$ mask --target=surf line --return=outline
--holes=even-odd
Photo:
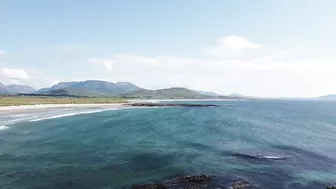
[[[101,112],[111,110],[109,109],[105,109],[103,110],[99,110],[89,111],[77,112],[64,114],[47,117],[44,117],[31,120],[28,122],[34,122],[46,120],[52,119],[56,119],[64,117],[68,117],[78,115],[85,114],[89,114]]]

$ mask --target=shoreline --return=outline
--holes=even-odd
[[[41,121],[49,119],[53,119],[83,114],[88,114],[106,111],[113,110],[118,110],[130,108],[124,105],[127,103],[114,103],[112,104],[44,104],[30,105],[12,106],[0,107],[0,131],[5,130],[9,128],[8,126],[23,122],[30,122]]]
[[[23,114],[30,114],[47,112],[51,112],[58,109],[63,110],[72,109],[76,109],[80,111],[83,110],[88,110],[92,109],[104,111],[116,109],[121,109],[128,108],[124,105],[128,103],[115,103],[111,104],[46,104],[28,105],[12,106],[8,106],[0,107],[0,116],[13,116]]]
[[[210,99],[139,99],[129,100],[129,102],[134,103],[148,103],[165,102],[189,102],[193,101],[197,102],[212,101],[236,101],[247,100],[245,99],[220,99],[212,98]]]
[[[189,104],[177,103],[173,104],[161,103],[162,102],[166,102],[166,99],[162,99],[158,100],[141,100],[141,104],[138,100],[130,100],[126,102],[120,103],[109,103],[75,104],[47,104],[25,105],[6,106],[0,107],[0,130],[4,130],[8,128],[8,125],[12,125],[21,122],[31,122],[40,121],[48,119],[53,119],[72,116],[82,114],[88,114],[112,110],[130,109],[139,108],[171,107],[217,107],[220,105],[202,104]]]
[[[82,108],[88,108],[93,107],[91,108],[108,107],[114,107],[112,106],[118,107],[123,106],[128,103],[118,103],[102,104],[94,103],[92,104],[45,104],[27,105],[22,105],[4,106],[0,107],[0,112],[2,111],[11,110],[36,109],[55,108],[77,108],[75,107]]]
[[[44,104],[24,105],[0,106],[0,113],[5,111],[24,110],[35,110],[40,109],[59,108],[98,108],[113,107],[117,107],[122,108],[131,103],[151,103],[168,102],[172,102],[176,101],[177,102],[181,102],[186,101],[184,102],[197,101],[235,101],[239,99],[135,99],[133,100],[128,100],[122,103],[97,103],[77,104],[73,104],[69,103],[65,104]]]
[[[116,109],[135,108],[139,107],[143,108],[153,106],[150,104],[154,104],[154,106],[159,106],[160,103],[169,102],[181,102],[200,101],[198,102],[205,101],[233,101],[229,100],[207,99],[133,99],[135,100],[130,100],[120,103],[93,103],[77,104],[73,103],[61,104],[46,104],[24,105],[0,106],[0,116],[4,116],[20,114],[33,113],[38,113],[51,111],[59,109],[76,109],[80,110],[87,109],[85,110],[92,109],[101,110],[103,111],[111,109]],[[176,106],[183,106],[182,103],[177,103]],[[140,104],[146,104],[144,106]]]

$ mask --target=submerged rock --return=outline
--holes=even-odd
[[[207,183],[213,180],[211,176],[207,175],[189,175],[184,177],[180,180],[191,183],[195,183],[200,184]]]
[[[165,185],[161,184],[138,184],[140,185],[135,185],[130,188],[132,189],[168,189]]]
[[[133,189],[247,189],[251,188],[251,184],[248,182],[243,180],[229,181],[223,183],[221,178],[209,175],[186,175],[188,176],[177,177],[154,184],[142,184],[134,185],[130,188]]]
[[[227,187],[227,189],[247,189],[251,184],[246,181],[238,181],[231,183],[230,186]]]

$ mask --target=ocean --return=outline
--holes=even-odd
[[[197,103],[231,104],[231,107],[197,108],[176,107],[172,108],[138,108],[103,111],[95,110],[57,110],[41,114],[17,115],[8,115],[0,117],[0,176],[0,189],[58,189],[62,188],[81,189],[126,189],[135,184],[151,182],[163,182],[168,179],[182,175],[195,174],[212,174],[223,180],[224,186],[226,180],[240,179],[250,182],[254,188],[275,189],[325,189],[327,184],[336,183],[336,102],[316,101],[262,100],[247,101],[218,101]]]

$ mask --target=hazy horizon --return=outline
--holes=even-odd
[[[336,55],[333,51],[336,47],[336,26],[332,23],[336,22],[335,1],[330,0],[312,1],[301,0],[293,1],[286,0],[264,1],[258,0],[251,2],[241,0],[233,1],[203,1],[199,0],[171,1],[100,1],[50,1],[36,0],[21,2],[2,0],[0,4],[0,16],[5,21],[0,26],[0,82],[6,84],[22,84],[31,86],[37,89],[50,86],[62,81],[105,80],[113,82],[126,81],[147,89],[153,89],[175,87],[185,87],[195,90],[210,91],[225,95],[235,93],[247,96],[266,97],[316,97],[336,93],[336,88],[330,82],[336,80]]]

